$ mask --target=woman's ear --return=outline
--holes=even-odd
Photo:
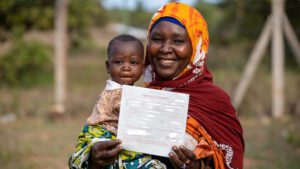
[[[106,69],[107,73],[110,73],[109,66],[109,61],[106,61]]]

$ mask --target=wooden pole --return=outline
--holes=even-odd
[[[233,104],[237,109],[240,105],[241,101],[242,101],[250,83],[252,80],[256,70],[265,52],[268,45],[271,33],[271,20],[272,19],[268,18],[267,21],[264,26],[261,34],[260,35],[258,40],[251,53],[250,58],[247,64],[241,80],[240,81],[236,90],[233,96]]]
[[[296,62],[297,60],[299,67],[300,65],[300,46],[298,41],[297,38],[296,34],[293,29],[289,21],[287,16],[285,15],[284,14],[283,23],[283,27],[285,35],[285,36],[290,47],[296,59]]]
[[[65,112],[65,108],[66,88],[66,67],[67,45],[67,38],[68,40],[67,31],[67,26],[68,4],[68,0],[56,0],[55,9],[55,38],[54,42],[55,58],[54,64],[55,74],[55,79],[54,100],[55,104],[54,107],[54,111],[57,113],[63,113]]]
[[[272,20],[273,24],[272,41],[272,82],[273,86],[272,91],[272,109],[273,117],[278,118],[279,118],[283,115],[284,111],[284,104],[285,106],[284,99],[284,47],[282,30],[282,26],[283,22],[282,22],[284,14],[284,0],[273,0],[272,3]]]

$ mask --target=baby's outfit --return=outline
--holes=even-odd
[[[88,125],[95,125],[99,124],[115,135],[117,134],[118,121],[119,115],[121,96],[122,89],[122,85],[116,82],[111,80],[107,80],[105,89],[102,92],[99,96],[90,116],[88,117],[87,122]]]

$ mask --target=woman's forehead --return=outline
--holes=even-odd
[[[154,26],[151,32],[151,34],[152,34],[166,33],[171,34],[186,35],[187,33],[187,31],[185,29],[178,25],[171,22],[165,21],[163,21]]]

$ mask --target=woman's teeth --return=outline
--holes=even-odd
[[[160,59],[160,62],[163,64],[172,64],[174,61],[175,60],[167,59]]]

